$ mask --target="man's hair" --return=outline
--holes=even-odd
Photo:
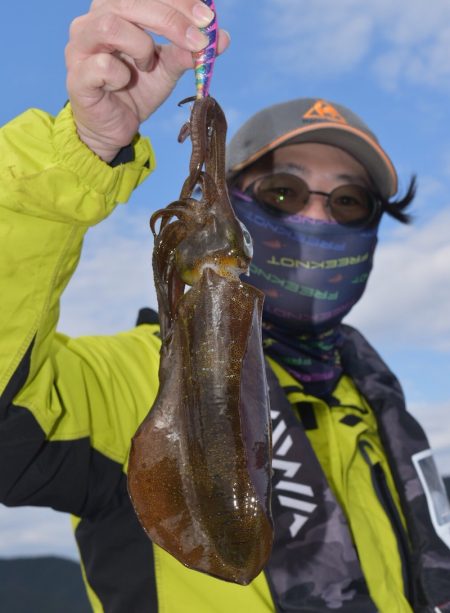
[[[403,223],[410,224],[413,218],[410,213],[405,212],[415,198],[417,190],[417,176],[414,174],[411,178],[406,193],[403,197],[386,199],[377,194],[377,196],[380,200],[382,204],[382,210],[387,213],[392,217]]]

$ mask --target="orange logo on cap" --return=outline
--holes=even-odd
[[[338,122],[347,124],[347,121],[343,117],[332,105],[327,102],[323,100],[319,100],[303,115],[303,119],[311,119],[326,120]]]

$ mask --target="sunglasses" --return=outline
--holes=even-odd
[[[245,194],[258,202],[272,213],[281,216],[288,216],[302,213],[312,193],[326,197],[326,206],[333,220],[340,224],[358,227],[367,227],[375,224],[379,220],[382,210],[381,200],[374,193],[364,186],[353,184],[339,186],[328,193],[310,190],[306,182],[299,177],[288,173],[277,173],[257,180],[245,190]]]

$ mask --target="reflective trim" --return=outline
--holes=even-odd
[[[412,460],[418,474],[421,483],[424,490],[432,524],[438,537],[443,541],[446,546],[450,549],[450,505],[443,480],[437,469],[431,449],[429,449],[412,455]]]

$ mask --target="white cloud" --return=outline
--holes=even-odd
[[[272,43],[270,51],[279,68],[287,67],[291,75],[294,69],[301,75],[319,77],[336,76],[346,73],[364,61],[370,51],[373,58],[371,67],[385,88],[396,88],[404,81],[435,86],[450,86],[450,5],[447,0],[435,0],[431,3],[426,3],[421,0],[379,0],[370,4],[365,0],[318,0],[311,2],[292,0],[267,0],[266,5],[266,20],[269,38]]]
[[[374,270],[365,296],[349,317],[348,321],[372,337],[376,337],[382,343],[390,343],[395,330],[395,343],[408,347],[421,345],[441,351],[450,351],[450,319],[448,315],[450,302],[450,242],[449,238],[450,218],[450,206],[442,211],[421,227],[412,226],[399,228],[388,242],[380,245],[376,254]]]
[[[418,420],[425,429],[431,446],[433,450],[438,468],[441,474],[450,477],[450,402],[444,403],[428,403],[413,403],[409,406],[409,410]]]
[[[78,553],[71,527],[70,518],[67,514],[63,514],[49,509],[28,507],[14,508],[8,508],[0,504],[0,554],[1,558],[24,556],[56,555],[68,558],[77,559]]]
[[[59,330],[71,335],[100,334],[109,334],[133,327],[139,308],[146,306],[156,308],[157,304],[153,281],[151,262],[153,239],[146,218],[132,217],[125,207],[119,207],[111,217],[95,228],[89,231],[81,262],[63,297]]]
[[[373,27],[371,21],[370,14],[359,10],[360,0],[346,0],[336,3],[326,0],[319,0],[313,3],[299,2],[295,0],[271,0],[266,7],[267,25],[270,29],[270,37],[274,43],[274,58],[281,69],[285,67],[290,71],[295,70],[305,74],[317,74],[318,69],[322,75],[333,74],[337,71],[346,72],[354,67],[368,50]]]
[[[228,129],[228,138],[242,125],[243,121],[244,114],[242,109],[234,107],[225,107],[224,110],[226,118]]]
[[[418,197],[420,200],[414,201],[414,205],[412,206],[414,215],[419,214],[422,216],[425,215],[425,210],[427,215],[436,209],[436,203],[445,201],[449,188],[448,181],[441,180],[435,176],[421,174],[419,178],[418,189]],[[400,193],[405,189],[401,185]]]
[[[182,126],[189,118],[189,106],[187,105],[181,107],[176,106],[172,112],[159,113],[155,118],[151,117],[142,125],[141,132],[145,134],[147,133],[151,134],[156,131],[158,131],[166,135],[175,140]]]

